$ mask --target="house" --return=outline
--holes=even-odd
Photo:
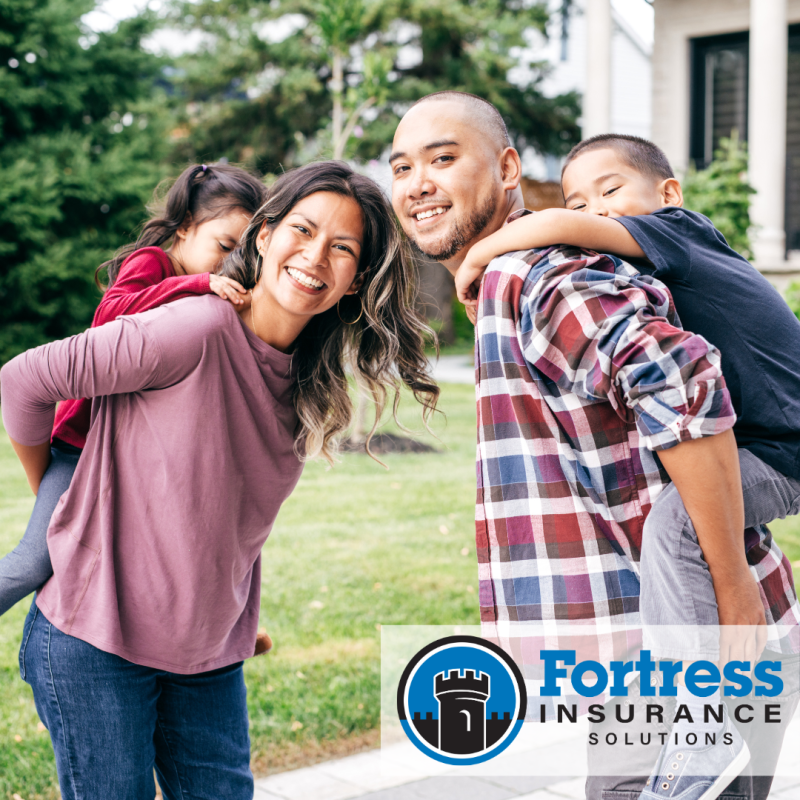
[[[692,164],[700,168],[708,164],[721,137],[728,137],[734,129],[748,144],[750,157],[748,175],[756,191],[750,215],[755,227],[753,242],[756,266],[781,288],[800,272],[800,0],[654,0],[654,45],[652,59],[652,139],[663,148],[676,169],[682,172]],[[595,9],[595,14],[608,16],[607,0],[587,0]]]

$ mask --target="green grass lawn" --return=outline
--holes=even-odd
[[[321,464],[309,464],[297,489],[283,508],[263,554],[262,622],[275,640],[274,652],[246,663],[254,770],[259,774],[378,742],[380,677],[380,624],[478,624],[473,518],[475,434],[474,388],[447,384],[440,404],[448,419],[434,422],[439,441],[427,435],[423,439],[441,450],[438,454],[385,456],[388,471],[363,455],[349,455],[331,471]],[[18,676],[17,655],[23,620],[29,604],[26,600],[0,619],[0,798],[10,800],[15,792],[26,800],[57,797],[57,782],[48,734],[39,728],[30,690]],[[22,534],[33,502],[20,468],[3,433],[0,437],[0,553],[11,549]],[[800,563],[800,518],[772,526],[780,543],[794,564]],[[405,421],[420,431],[416,406],[405,397],[401,408]]]

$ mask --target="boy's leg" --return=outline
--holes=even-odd
[[[670,483],[656,500],[644,526],[640,570],[641,587],[640,606],[644,626],[694,626],[717,625],[719,617],[712,581],[692,524],[674,485]],[[745,513],[745,528],[751,528],[800,512],[800,481],[784,476],[746,450],[740,449],[739,454]],[[717,658],[714,642],[687,641],[683,644],[676,642],[668,643],[658,655],[678,659]]]
[[[26,621],[20,657],[21,675],[32,687],[39,716],[49,731],[55,753],[61,791],[64,800],[96,800],[101,797],[119,800],[144,800],[155,797],[153,774],[155,755],[153,741],[156,722],[157,670],[136,665],[112,654],[104,652],[81,640],[64,634],[51,625],[34,603]]]
[[[158,723],[156,734],[156,771],[165,800],[177,800],[190,797],[194,800],[251,800],[254,792],[254,782],[250,767],[250,747],[245,687],[241,662],[214,671],[192,675],[161,673],[159,678]]]
[[[0,560],[0,614],[4,613],[15,604],[40,587],[53,573],[46,541],[47,532],[52,515],[60,498],[69,487],[79,459],[79,452],[72,453],[53,447],[51,451],[51,462],[42,479],[32,514],[22,540],[10,553]]]
[[[739,454],[745,510],[745,527],[751,527],[798,514],[800,510],[800,481],[785,476],[778,472],[747,450],[740,449]]]

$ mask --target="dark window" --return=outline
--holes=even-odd
[[[745,32],[693,39],[691,48],[692,70],[690,156],[698,168],[703,168],[710,163],[721,138],[730,137],[733,130],[737,130],[740,140],[747,141],[748,62],[749,33]]]
[[[800,25],[791,25],[789,29],[787,124],[787,159],[785,223],[786,227],[786,250],[800,250]]]

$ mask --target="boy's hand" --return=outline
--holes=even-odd
[[[209,280],[210,289],[221,298],[230,302],[240,308],[246,308],[249,303],[249,294],[238,282],[227,277],[211,274]]]
[[[482,277],[489,263],[482,258],[472,256],[472,251],[469,252],[455,274],[455,282],[458,300],[468,308],[476,306]]]

